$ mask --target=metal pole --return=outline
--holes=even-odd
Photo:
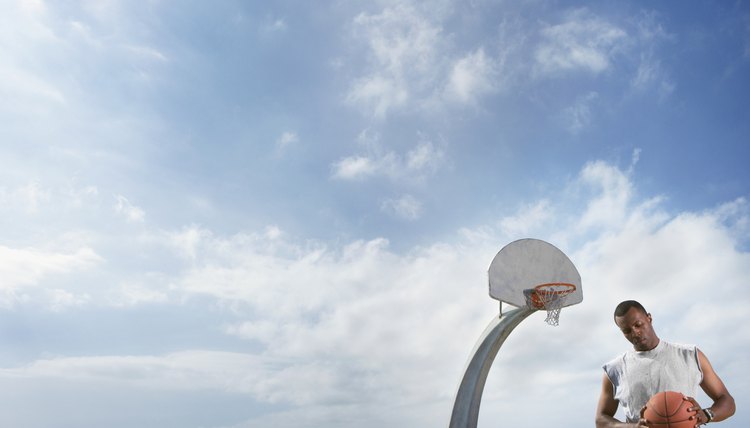
[[[483,389],[491,366],[500,348],[513,329],[537,309],[523,307],[513,310],[492,319],[478,341],[470,359],[457,393],[449,428],[476,428]]]

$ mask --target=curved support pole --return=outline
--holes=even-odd
[[[523,307],[512,310],[492,320],[479,339],[470,359],[456,396],[449,428],[476,428],[481,399],[486,379],[492,364],[500,348],[513,329],[537,309]]]

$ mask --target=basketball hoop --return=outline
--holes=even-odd
[[[567,296],[576,290],[576,286],[569,283],[545,283],[537,286],[530,290],[527,296],[527,305],[534,308],[547,311],[547,315],[545,322],[550,325],[555,326],[559,326],[559,320],[560,312],[565,302]]]

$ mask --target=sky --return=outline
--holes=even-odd
[[[498,312],[498,302],[488,297],[487,268],[499,248],[519,238],[544,239],[566,252],[582,276],[584,302],[563,310],[558,328],[545,325],[543,312],[530,316],[510,335],[494,362],[483,395],[478,426],[591,427],[601,384],[602,364],[629,348],[610,318],[620,300],[637,299],[650,311],[661,338],[700,346],[736,400],[738,413],[722,427],[750,426],[750,329],[744,328],[750,308],[750,5],[745,1],[706,2],[434,0],[316,1],[84,1],[0,0],[0,34],[0,425],[14,427],[424,427],[447,426],[459,381],[476,340]]]

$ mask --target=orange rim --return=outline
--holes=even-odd
[[[575,291],[577,287],[573,284],[567,283],[547,283],[538,285],[534,288],[531,294],[531,301],[534,307],[540,309],[544,308],[545,304],[549,299],[544,298],[540,298],[540,296],[550,296],[554,295],[560,297],[571,293]]]

